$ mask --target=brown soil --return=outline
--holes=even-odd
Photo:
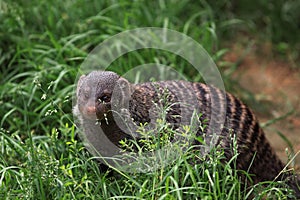
[[[247,48],[246,45],[239,44],[237,45],[230,45],[230,52],[223,57],[225,61],[234,63],[240,60],[238,67],[231,77],[236,80],[243,89],[250,91],[259,106],[251,107],[257,115],[262,125],[270,120],[273,120],[292,111],[292,114],[289,115],[264,128],[267,137],[281,159],[286,162],[288,159],[288,154],[285,152],[288,145],[277,132],[279,131],[292,143],[295,153],[300,152],[300,68],[298,65],[296,68],[294,63],[275,57],[271,50],[272,48],[270,44],[259,45],[255,44]],[[296,166],[300,166],[300,153],[295,159]],[[288,152],[292,152],[290,148]]]

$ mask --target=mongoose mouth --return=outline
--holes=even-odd
[[[97,120],[101,121],[105,119],[106,121],[111,114],[111,111],[109,107],[110,106],[108,106],[104,104],[98,104],[95,111],[96,113]]]

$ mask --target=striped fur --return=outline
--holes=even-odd
[[[222,101],[225,95],[226,101],[226,110],[223,108],[226,113],[225,127],[222,130],[220,139],[221,137],[224,141],[220,141],[222,146],[225,150],[225,153],[229,160],[232,155],[231,139],[231,132],[236,135],[239,155],[237,161],[237,169],[249,170],[250,173],[256,175],[253,179],[255,183],[268,180],[273,180],[281,171],[284,167],[284,165],[276,155],[274,151],[265,137],[263,130],[260,127],[257,119],[251,110],[242,102],[231,94],[223,92],[217,88],[200,83],[193,83],[182,81],[164,81],[166,82],[145,83],[134,86],[134,92],[132,96],[134,104],[143,107],[150,104],[155,97],[157,90],[154,85],[159,85],[160,88],[168,88],[171,94],[177,94],[181,92],[188,98],[193,97],[197,98],[199,112],[203,114],[204,118],[208,119],[207,124],[217,120],[211,118],[212,109],[211,104],[212,98],[216,102],[215,106],[219,107],[223,106]],[[133,117],[140,122],[149,122],[149,118],[147,114],[141,114],[144,118]],[[139,111],[139,109],[130,111],[135,117]],[[185,90],[181,90],[181,88],[185,88]],[[139,98],[140,95],[144,98]],[[217,109],[222,111],[222,108]]]
[[[173,117],[177,115],[191,114],[194,108],[198,109],[198,112],[203,114],[201,120],[207,119],[208,128],[204,130],[209,134],[211,134],[220,128],[221,134],[219,143],[225,150],[225,154],[229,160],[233,154],[231,146],[232,142],[231,137],[233,132],[237,139],[238,151],[237,168],[248,171],[256,176],[253,177],[254,184],[261,181],[273,180],[283,170],[284,165],[277,156],[267,140],[263,131],[260,127],[257,118],[249,108],[237,98],[214,87],[199,83],[194,83],[183,81],[168,81],[137,84],[138,85],[131,84],[125,79],[120,77],[116,74],[111,72],[93,71],[89,75],[81,77],[77,87],[77,103],[74,109],[74,114],[79,117],[82,125],[90,130],[92,125],[90,117],[84,116],[89,113],[86,109],[87,107],[96,106],[95,110],[95,115],[100,121],[101,127],[105,134],[111,141],[117,145],[119,141],[130,136],[119,128],[113,116],[109,111],[112,107],[111,102],[102,104],[98,101],[107,93],[112,97],[115,85],[122,81],[122,88],[127,90],[120,93],[118,98],[122,104],[124,94],[131,94],[128,100],[128,109],[130,116],[136,124],[151,122],[152,107],[154,103],[159,104],[164,91],[168,89],[168,95],[167,100],[172,106],[167,115],[167,121],[177,128],[183,118]],[[94,88],[94,92],[90,92],[90,88]],[[197,134],[204,134],[199,130]],[[102,117],[105,111],[105,119]],[[93,127],[97,131],[98,127]],[[295,180],[291,185],[295,184]],[[89,87],[89,90],[84,89]]]

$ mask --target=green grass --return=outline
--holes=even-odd
[[[292,9],[298,5],[293,1],[280,2],[267,12],[257,14],[247,10],[246,5],[224,0],[213,2],[200,1],[196,3],[186,0],[156,1],[86,1],[44,1],[18,1],[0,1],[0,126],[0,199],[7,199],[166,199],[186,199],[198,197],[200,199],[242,199],[251,194],[260,199],[269,192],[284,199],[284,190],[278,188],[278,183],[265,183],[265,188],[261,190],[258,186],[246,191],[239,181],[239,177],[229,164],[221,164],[222,153],[213,152],[206,161],[193,166],[187,161],[197,156],[195,151],[183,155],[170,166],[148,174],[125,174],[112,169],[107,172],[99,168],[99,163],[88,152],[78,137],[71,112],[75,78],[81,64],[90,51],[102,41],[122,31],[145,26],[165,27],[185,33],[203,45],[216,61],[220,60],[226,49],[222,49],[222,41],[234,38],[236,30],[250,31],[263,26],[261,36],[268,32],[272,42],[282,51],[288,50],[297,60],[299,45],[299,30],[294,28],[299,24],[296,11]],[[138,50],[118,59],[111,66],[112,70],[122,73],[140,64],[151,63],[167,64],[185,75],[191,80],[197,81],[201,78],[195,75],[195,70],[183,59],[164,51]],[[278,18],[280,3],[285,5],[284,18]],[[233,86],[226,73],[224,79],[229,86]],[[269,8],[267,3],[259,4],[260,9]],[[279,27],[286,26],[284,31]]]
[[[186,151],[170,164],[156,170],[146,173],[133,173],[121,172],[112,167],[109,171],[101,171],[97,162],[75,138],[75,131],[74,126],[70,127],[66,125],[57,130],[52,128],[51,132],[44,136],[33,136],[23,140],[16,135],[9,135],[1,131],[1,141],[2,145],[1,154],[1,199],[108,199],[193,199],[197,198],[202,199],[245,199],[253,194],[258,200],[265,196],[271,196],[277,199],[284,199],[287,193],[281,183],[271,182],[262,183],[252,188],[243,181],[242,181],[237,171],[233,168],[237,154],[227,163],[221,162],[224,157],[224,152],[217,148],[212,150],[210,154],[206,157],[199,157],[200,153],[191,149]],[[20,159],[17,160],[11,160],[13,156]],[[239,172],[245,174],[248,176],[246,172]],[[233,150],[237,147],[233,145]]]
[[[237,154],[227,163],[223,163],[224,152],[216,147],[205,157],[200,157],[200,152],[190,149],[184,152],[169,165],[161,165],[162,167],[147,173],[132,173],[122,172],[115,168],[102,172],[95,157],[89,154],[80,142],[75,139],[75,126],[70,127],[66,124],[59,129],[53,129],[46,136],[32,136],[25,140],[1,131],[2,143],[1,162],[1,197],[9,199],[80,199],[84,198],[91,199],[107,199],[111,198],[124,199],[242,199],[255,196],[257,200],[267,196],[277,199],[285,199],[287,192],[282,183],[267,182],[251,187],[237,174],[250,175],[245,172],[234,170]],[[161,126],[163,131],[167,130],[166,124],[161,121],[157,126]],[[13,157],[22,158],[17,160],[9,160]],[[235,141],[232,148],[236,151]],[[145,131],[143,135],[150,135]]]

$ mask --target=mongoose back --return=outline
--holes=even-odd
[[[260,127],[257,118],[249,108],[237,98],[228,93],[224,93],[215,87],[206,85],[202,83],[195,83],[184,81],[170,81],[150,82],[138,84],[131,84],[125,79],[113,72],[105,71],[94,71],[86,75],[81,76],[77,86],[77,103],[74,108],[74,113],[80,120],[80,122],[84,129],[90,129],[97,132],[101,128],[109,140],[113,143],[117,145],[122,139],[131,137],[118,126],[111,111],[113,106],[111,101],[113,96],[114,89],[117,83],[121,82],[126,94],[130,94],[128,101],[128,109],[130,116],[137,124],[151,121],[151,113],[150,109],[153,103],[159,102],[159,97],[158,93],[163,89],[167,89],[170,94],[169,99],[173,104],[167,115],[167,121],[175,124],[179,119],[171,116],[182,114],[180,105],[173,103],[179,101],[177,97],[178,92],[181,93],[188,102],[192,101],[191,104],[196,104],[202,114],[202,118],[208,119],[207,124],[210,125],[213,120],[219,120],[210,118],[215,111],[222,108],[217,106],[219,101],[226,100],[224,126],[220,126],[221,132],[220,143],[225,150],[228,161],[232,155],[230,148],[231,143],[230,136],[231,132],[236,135],[238,148],[237,169],[248,170],[250,174],[254,174],[253,182],[270,181],[275,179],[285,167],[284,163],[278,158],[267,140],[263,131]],[[296,192],[297,197],[300,198],[300,192],[297,186],[299,179],[297,176],[287,182]],[[119,97],[120,105],[126,101],[118,93]],[[214,100],[216,108],[211,105]],[[282,176],[283,179],[289,176]],[[199,134],[204,134],[199,130]]]

